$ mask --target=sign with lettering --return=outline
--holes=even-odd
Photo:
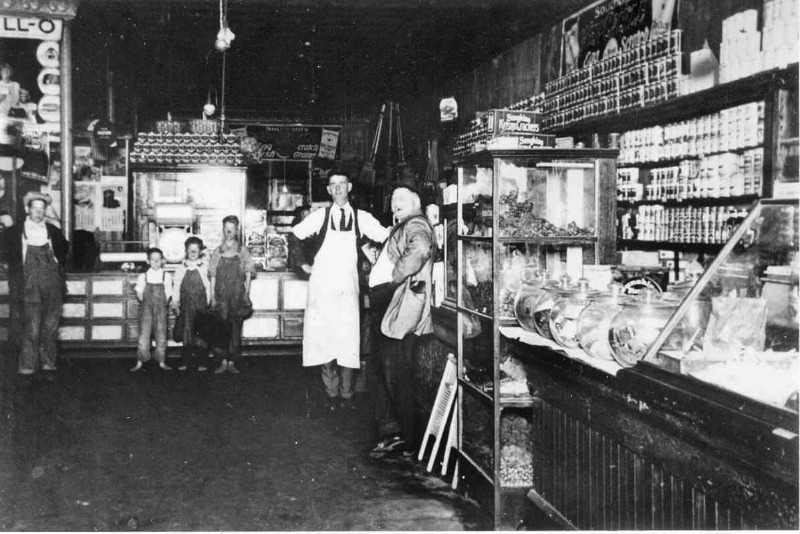
[[[652,39],[670,32],[677,24],[676,0],[600,0],[564,20],[562,24],[562,44],[561,75],[586,66],[617,53],[640,45]]]
[[[247,137],[254,138],[258,146],[259,159],[270,159],[281,158],[311,160],[320,157],[333,159],[338,152],[341,127],[337,126],[269,125],[247,125],[245,128]]]
[[[541,117],[539,113],[527,111],[492,110],[493,116],[489,123],[489,130],[494,133],[494,136],[509,135],[525,135],[540,133],[540,123]]]
[[[61,39],[63,26],[63,21],[56,19],[16,17],[10,16],[2,16],[0,19],[0,37],[13,38],[23,38],[41,40],[57,41]]]

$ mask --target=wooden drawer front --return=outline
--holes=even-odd
[[[303,280],[283,280],[283,310],[304,310],[306,306],[307,296],[308,282]]]
[[[7,280],[4,280],[0,281],[0,295],[9,295],[9,283]]]
[[[122,319],[124,316],[124,302],[92,302],[92,318],[109,318]]]
[[[101,295],[122,296],[124,293],[124,280],[92,280],[92,294],[95,296]]]
[[[62,326],[59,328],[58,339],[64,341],[81,341],[85,340],[86,334],[86,328],[83,326]]]
[[[242,329],[242,334],[243,338],[258,339],[273,339],[279,337],[279,318],[274,316],[268,317],[264,317],[252,316],[244,321]]]
[[[130,300],[126,301],[126,318],[131,319],[137,319],[139,311],[139,301],[135,299]]]
[[[266,278],[264,279],[256,279],[251,282],[250,297],[255,310],[278,310],[278,298],[279,278]]]
[[[62,318],[82,319],[86,318],[87,311],[87,307],[86,303],[63,303],[62,306]]]
[[[91,340],[110,341],[121,341],[123,338],[123,325],[94,325],[91,329]]]
[[[67,294],[76,296],[81,295],[86,295],[86,280],[67,280],[66,284],[67,290]]]
[[[304,319],[301,315],[297,317],[283,317],[283,337],[288,338],[301,338],[303,334]]]

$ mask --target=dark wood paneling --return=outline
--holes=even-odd
[[[747,528],[753,524],[742,517],[739,511],[726,506],[708,495],[702,488],[690,486],[688,492],[683,491],[687,483],[641,454],[624,446],[591,428],[589,424],[548,403],[539,403],[533,410],[533,424],[536,429],[534,490],[568,520],[580,529],[633,530],[701,529],[708,530]]]

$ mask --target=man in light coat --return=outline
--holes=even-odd
[[[352,398],[354,391],[354,371],[360,367],[360,325],[358,259],[358,241],[362,235],[374,241],[383,242],[390,233],[368,212],[354,209],[348,201],[352,186],[347,174],[336,169],[329,174],[327,189],[334,203],[330,208],[316,210],[291,229],[299,240],[315,237],[321,242],[311,265],[306,264],[301,267],[309,274],[308,298],[304,321],[303,344],[303,366],[322,365],[322,378],[328,397],[328,407],[332,410],[339,408],[352,408]]]
[[[367,365],[368,381],[372,393],[378,430],[379,441],[373,452],[401,452],[407,456],[412,455],[416,445],[415,349],[420,336],[433,332],[430,307],[432,271],[436,246],[433,228],[422,212],[419,193],[415,181],[405,180],[397,183],[392,195],[391,206],[396,222],[370,274],[370,312],[381,331],[376,331],[377,345],[370,353]]]

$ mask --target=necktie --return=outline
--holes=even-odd
[[[345,212],[342,208],[341,211],[341,216],[339,224],[339,231],[344,231],[345,229],[346,221],[346,217]]]

